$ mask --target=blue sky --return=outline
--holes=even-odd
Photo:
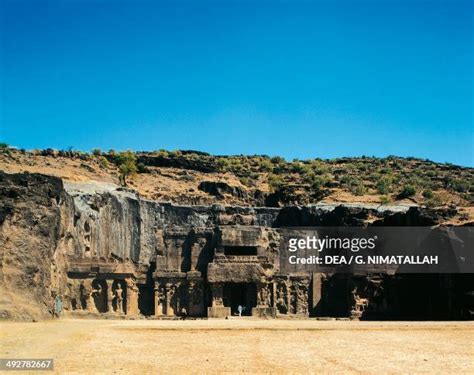
[[[195,149],[217,154],[257,154],[280,155],[289,159],[369,155],[384,156],[388,155],[413,156],[473,167],[473,4],[472,0],[286,1],[104,1],[50,1],[0,0],[0,140],[19,147],[30,148],[120,149],[148,150],[164,149]]]

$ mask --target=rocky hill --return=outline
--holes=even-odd
[[[429,207],[459,207],[461,215],[470,216],[474,200],[474,169],[411,158],[390,157],[384,158],[366,157],[325,160],[319,159],[287,161],[280,157],[256,156],[216,156],[194,151],[171,151],[130,153],[133,172],[126,178],[127,188],[134,190],[147,199],[178,204],[205,205],[216,203],[227,205],[280,207],[287,205],[305,205],[319,203],[417,204]],[[90,153],[74,151],[41,150],[27,151],[3,147],[0,151],[0,170],[11,173],[25,172],[38,173],[60,177],[66,181],[86,182],[91,181],[120,185],[120,170],[124,154],[112,150],[107,152],[95,150]]]
[[[65,298],[65,308],[72,312],[91,304],[80,299],[92,293],[93,285],[73,277],[75,273],[96,274],[96,269],[105,269],[115,277],[129,274],[129,294],[139,296],[135,310],[144,313],[153,310],[148,299],[153,302],[153,287],[150,283],[150,274],[156,266],[155,278],[172,264],[181,264],[181,271],[196,261],[198,271],[204,276],[206,268],[207,237],[213,237],[213,227],[271,227],[285,225],[360,225],[381,221],[387,225],[453,225],[472,226],[474,222],[474,169],[447,164],[439,164],[424,160],[397,157],[379,158],[368,157],[327,160],[295,160],[290,162],[278,157],[256,156],[214,156],[194,151],[124,152],[90,152],[44,150],[24,151],[0,145],[0,287],[2,294],[0,301],[0,318],[15,319],[38,319],[48,316],[53,297],[57,292]],[[460,280],[461,291],[471,290],[472,279]],[[184,248],[189,252],[186,263],[180,263]],[[190,301],[184,293],[182,301]],[[431,288],[434,296],[440,291]]]

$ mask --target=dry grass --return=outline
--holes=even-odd
[[[121,373],[264,373],[405,373],[474,374],[474,322],[360,322],[340,321],[231,319],[227,320],[174,321],[151,321],[67,320],[32,323],[2,323],[0,334],[0,356],[4,358],[54,358],[56,373],[98,374]]]

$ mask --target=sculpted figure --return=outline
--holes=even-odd
[[[213,306],[219,306],[223,305],[223,300],[221,296],[213,296]]]
[[[160,315],[159,316],[163,315],[164,308],[166,300],[166,293],[165,288],[163,285],[159,285],[156,289],[157,297],[157,304],[156,309],[157,307],[156,315]]]
[[[170,302],[175,294],[176,290],[176,286],[172,284],[169,287],[168,292],[168,296]]]
[[[279,284],[277,291],[277,295],[276,308],[277,306],[279,312],[285,314],[288,312],[288,308],[286,300],[287,299],[286,292],[286,285],[284,284]]]
[[[295,288],[294,283],[290,288],[290,293],[289,312],[292,314],[297,313],[297,291]]]
[[[87,304],[87,310],[91,312],[96,312],[97,310],[96,311],[93,295],[93,290],[88,288],[87,288],[83,291],[85,291]]]
[[[176,300],[173,299],[174,296],[176,292],[177,286],[173,284],[166,284],[167,290],[167,315],[172,317],[175,313],[175,311],[178,312],[180,311],[176,310],[177,306]]]
[[[298,285],[298,287],[296,291],[297,295],[297,313],[301,313],[305,314],[307,312],[308,308],[308,298],[306,288],[304,285]]]
[[[259,304],[264,306],[268,306],[270,303],[270,294],[269,290],[268,285],[265,285],[264,287],[263,285],[260,291],[259,298],[260,299]]]
[[[92,289],[92,295],[97,296],[95,297],[99,297],[100,296],[102,292],[102,288],[100,284],[94,289]]]
[[[117,307],[116,311],[122,313],[123,313],[123,291],[120,284],[118,284],[116,289],[115,291],[116,307]]]
[[[217,286],[213,289],[212,294],[212,306],[222,306],[223,304],[222,287]]]
[[[98,310],[97,311],[96,301],[99,300],[102,294],[102,287],[99,283],[96,288],[95,288],[91,286],[90,300],[94,308],[94,311],[97,312]]]

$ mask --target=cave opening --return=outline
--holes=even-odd
[[[253,246],[226,246],[224,249],[224,255],[229,256],[256,256],[257,254],[257,247]]]
[[[138,304],[139,310],[141,314],[147,316],[151,316],[155,314],[154,291],[154,285],[153,274],[156,268],[156,263],[151,261],[146,274],[146,284],[138,284]]]
[[[257,291],[255,283],[225,283],[223,291],[223,298],[224,306],[231,308],[231,315],[238,315],[238,309],[239,305],[243,307],[242,316],[251,316],[252,308],[256,306],[257,298]]]

